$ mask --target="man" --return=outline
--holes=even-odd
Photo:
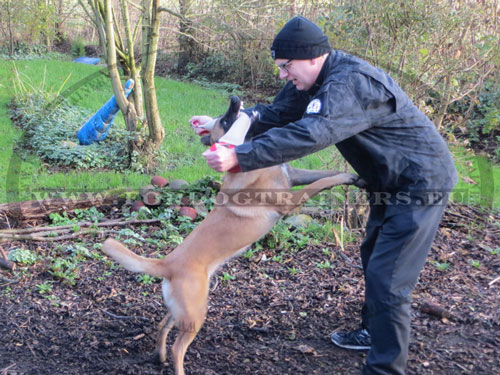
[[[429,251],[447,201],[447,194],[457,182],[457,174],[449,150],[433,124],[411,101],[387,74],[356,57],[331,49],[327,36],[312,22],[300,16],[289,21],[274,39],[271,50],[281,78],[289,81],[270,105],[259,104],[250,110],[259,113],[250,130],[252,140],[232,149],[221,147],[203,154],[210,166],[218,171],[226,171],[238,165],[243,172],[278,164],[313,153],[334,144],[354,169],[368,184],[370,211],[365,237],[360,248],[365,281],[365,300],[362,311],[362,328],[351,332],[334,332],[330,337],[337,346],[358,350],[369,349],[363,374],[404,374],[407,362],[410,328],[410,296]],[[205,122],[206,118],[195,116],[192,121]]]

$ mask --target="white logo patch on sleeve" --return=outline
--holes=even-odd
[[[320,112],[321,108],[322,105],[320,100],[318,99],[313,99],[308,105],[306,111],[307,114],[315,114]]]

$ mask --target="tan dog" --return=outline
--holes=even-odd
[[[128,270],[163,278],[162,287],[164,300],[169,312],[160,323],[155,352],[162,363],[166,360],[166,337],[174,325],[180,330],[172,348],[173,358],[176,375],[184,375],[183,363],[186,351],[204,322],[206,314],[210,277],[219,266],[232,257],[237,255],[268,232],[281,216],[288,213],[322,190],[341,184],[350,184],[363,185],[356,175],[331,171],[314,171],[295,169],[285,164],[244,173],[227,173],[220,191],[216,197],[217,205],[206,217],[186,238],[181,244],[163,259],[152,259],[138,256],[116,240],[108,239],[103,244],[103,251]],[[299,191],[291,191],[291,186],[309,184]]]

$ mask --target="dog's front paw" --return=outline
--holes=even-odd
[[[338,177],[342,178],[343,182],[341,183],[348,185],[354,185],[359,187],[357,184],[360,179],[361,178],[357,175],[350,173],[341,173],[334,177]]]
[[[356,175],[353,175],[355,178],[352,184],[359,188],[363,188],[363,189],[367,187],[367,182],[363,179],[360,177]]]

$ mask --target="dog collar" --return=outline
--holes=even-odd
[[[236,147],[235,145],[224,142],[217,142],[213,144],[212,144],[210,148],[210,151],[216,151],[218,145],[220,145],[230,149],[232,149]],[[236,165],[236,166],[228,170],[228,172],[233,173],[237,173],[241,172],[241,168],[240,165]]]

